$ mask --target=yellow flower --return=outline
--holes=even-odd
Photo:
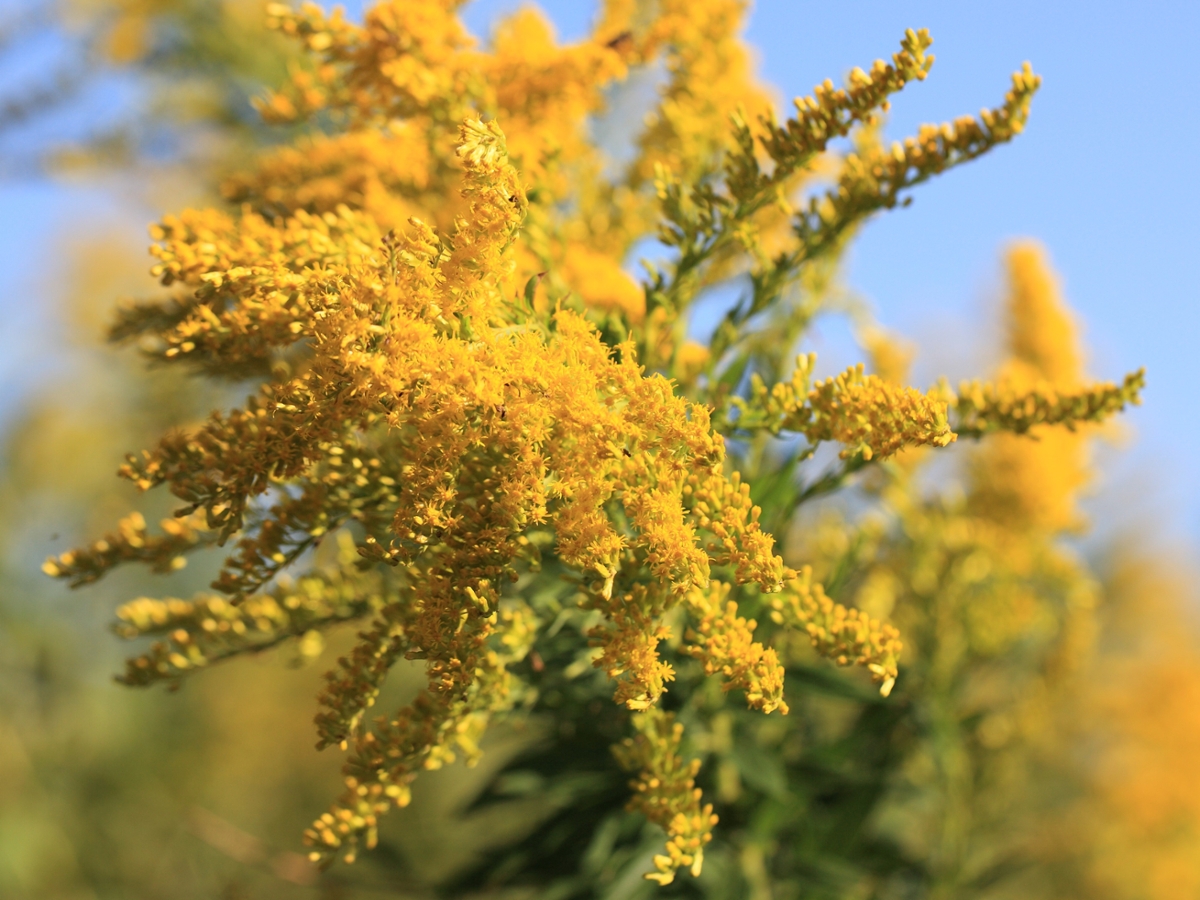
[[[1137,397],[1140,380],[1085,388],[1072,329],[1040,256],[1025,248],[1011,255],[1012,358],[995,385],[921,391],[900,384],[905,362],[892,344],[867,336],[878,374],[856,367],[812,385],[813,356],[800,357],[789,379],[767,386],[760,372],[778,372],[810,313],[790,308],[791,292],[828,278],[845,237],[873,212],[896,205],[906,189],[1009,140],[1022,129],[1038,79],[1026,67],[999,108],[935,127],[887,149],[870,138],[839,162],[828,143],[876,122],[892,94],[930,72],[929,34],[908,31],[892,60],[852,72],[844,88],[822,83],[779,123],[741,39],[744,0],[608,0],[591,35],[560,45],[544,15],[525,8],[499,23],[489,47],[478,48],[458,17],[458,0],[383,0],[356,25],[338,11],[268,5],[272,25],[305,46],[305,61],[260,107],[270,122],[320,117],[306,138],[270,151],[223,186],[229,208],[182,211],[153,228],[155,273],[170,297],[124,308],[111,331],[158,362],[253,385],[247,401],[166,436],[120,471],[144,491],[163,484],[183,505],[155,534],[135,515],[93,545],[46,561],[46,572],[81,585],[128,561],[170,571],[194,548],[234,542],[209,596],[132,602],[118,610],[119,633],[158,639],[126,668],[131,684],[175,679],[217,661],[291,639],[311,650],[325,627],[364,619],[355,644],[327,677],[316,722],[320,744],[346,750],[343,795],[305,833],[315,861],[351,858],[376,841],[379,816],[408,802],[418,773],[478,754],[482,731],[521,699],[520,665],[545,629],[530,581],[545,553],[578,584],[573,600],[599,620],[588,631],[595,666],[607,673],[637,732],[616,754],[636,775],[633,805],[669,834],[650,878],[666,885],[682,867],[698,875],[716,818],[696,787],[699,761],[684,761],[682,727],[656,706],[688,655],[763,713],[788,712],[779,652],[738,605],[763,594],[771,624],[794,628],[836,664],[865,666],[886,696],[895,682],[901,645],[895,628],[833,601],[807,570],[786,569],[743,474],[729,469],[723,432],[762,441],[782,432],[840,445],[845,467],[886,459],[910,447],[944,447],[963,434],[1035,431],[1039,443],[1003,435],[978,454],[971,500],[985,515],[1048,529],[1064,527],[1086,475],[1082,435],[1057,428],[1103,418]],[[628,139],[628,159],[609,160],[597,140],[636,72],[664,78],[654,106]],[[685,339],[691,303],[708,287],[742,275],[750,291],[705,347]],[[391,667],[402,658],[424,660],[425,687],[402,708],[369,717]],[[639,285],[621,264],[644,238],[659,238],[673,253]],[[344,543],[335,561],[289,576],[331,531]],[[836,185],[792,214],[805,178],[836,171]],[[761,349],[777,335],[757,323],[777,314],[788,349]],[[680,621],[682,648],[667,624]]]
[[[606,311],[613,310],[622,312],[635,325],[643,319],[645,310],[644,292],[632,278],[608,255],[596,252],[581,244],[573,244],[568,247],[564,258],[562,275],[568,285],[575,289],[589,306]]]
[[[984,433],[996,427],[1017,433],[991,436],[975,455],[971,470],[973,502],[982,510],[1010,525],[1053,531],[1078,528],[1082,522],[1075,502],[1091,479],[1086,423],[1097,421],[1137,400],[1142,381],[1141,371],[1127,377],[1122,386],[1103,384],[1084,389],[1082,357],[1075,329],[1045,255],[1037,245],[1026,243],[1013,246],[1007,257],[1008,292],[1006,302],[1010,358],[1003,364],[996,385],[963,384],[956,399],[957,429]]]

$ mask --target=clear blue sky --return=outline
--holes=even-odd
[[[893,52],[905,27],[929,27],[938,61],[928,82],[912,87],[895,103],[889,133],[902,136],[923,121],[940,121],[999,102],[1012,71],[1028,58],[1045,80],[1026,134],[1013,144],[918,191],[912,208],[883,216],[868,227],[851,258],[850,283],[873,301],[885,323],[915,338],[923,346],[922,380],[941,368],[958,378],[987,365],[978,332],[993,328],[999,249],[1014,236],[1035,236],[1048,246],[1073,305],[1086,323],[1093,375],[1113,379],[1142,364],[1149,370],[1145,405],[1127,418],[1136,428],[1137,441],[1110,472],[1106,510],[1128,505],[1164,516],[1172,529],[1200,544],[1200,467],[1192,463],[1193,448],[1200,445],[1200,418],[1193,410],[1200,374],[1198,279],[1200,224],[1200,129],[1194,61],[1200,48],[1200,4],[1193,2],[943,2],[809,2],[759,0],[750,21],[749,38],[760,50],[761,72],[787,102],[819,81]],[[0,424],[24,391],[53,366],[45,272],[55,264],[47,241],[82,210],[105,204],[104,194],[8,177],[0,185]],[[593,2],[545,2],[565,37],[581,34],[591,17]],[[468,7],[467,18],[479,34],[494,13],[518,4],[483,0]],[[1,11],[18,0],[0,0]]]

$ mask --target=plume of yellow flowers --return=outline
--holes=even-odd
[[[645,877],[662,885],[671,884],[679,867],[687,869],[694,875],[699,875],[702,867],[704,848],[712,839],[712,827],[718,823],[711,804],[702,804],[702,791],[694,785],[700,766],[700,760],[685,761],[680,753],[684,729],[671,714],[655,709],[635,719],[636,735],[614,748],[618,761],[628,770],[640,773],[632,783],[634,797],[631,806],[667,832],[666,853],[654,856],[655,871]]]
[[[1078,526],[1080,518],[1074,507],[1079,492],[1090,479],[1087,442],[1089,428],[1130,404],[1137,404],[1145,375],[1140,371],[1129,374],[1119,386],[1107,383],[1084,387],[1083,361],[1074,327],[1043,249],[1032,242],[1013,245],[1006,256],[1008,340],[1010,355],[994,384],[971,383],[961,386],[955,399],[956,431],[976,435],[1000,431],[981,446],[970,471],[977,503],[1002,520],[1015,518],[1049,532]]]
[[[629,344],[614,353],[580,316],[562,309],[546,322],[514,323],[510,248],[527,204],[497,124],[468,119],[457,146],[469,212],[446,237],[414,217],[403,235],[379,235],[373,222],[347,211],[268,222],[257,214],[189,216],[160,230],[159,276],[195,288],[189,302],[155,310],[137,308],[121,327],[158,325],[164,361],[189,356],[208,371],[240,369],[303,341],[312,349],[297,376],[266,385],[243,409],[213,417],[197,431],[168,435],[156,450],[129,461],[122,474],[146,488],[165,482],[220,539],[246,532],[215,585],[241,605],[228,630],[213,624],[226,608],[218,601],[167,608],[173,649],[150,654],[133,671],[165,676],[224,653],[217,644],[232,631],[245,649],[356,614],[376,613],[376,622],[325,688],[318,724],[322,744],[356,745],[348,765],[349,793],[308,835],[321,852],[353,852],[359,833],[373,843],[376,817],[392,801],[404,805],[413,773],[447,758],[509,695],[505,663],[521,658],[528,644],[498,649],[497,625],[511,612],[500,592],[515,577],[524,531],[550,526],[560,559],[595,578],[596,603],[613,623],[605,654],[638,674],[662,669],[648,640],[657,618],[696,585],[708,585],[712,563],[729,566],[767,591],[778,589],[783,568],[740,492],[723,475],[724,447],[709,427],[707,411],[676,397],[662,375],[644,375]],[[255,594],[324,533],[355,520],[368,529],[363,556],[402,569],[400,597],[381,604],[305,608],[299,624]],[[147,540],[142,522],[123,525],[122,538],[47,564],[56,574],[84,581],[126,558],[173,558],[197,542],[188,531]],[[361,721],[392,664],[401,657],[426,659],[429,686],[418,700],[373,730]],[[284,480],[297,486],[257,527],[246,527],[253,500]],[[661,589],[613,592],[624,568],[644,569]],[[656,700],[661,688],[618,694],[633,709]],[[122,616],[157,627],[161,615],[134,604]],[[606,508],[619,502],[628,528],[619,531]],[[257,613],[269,627],[246,629],[240,617]]]
[[[803,435],[810,445],[833,440],[845,445],[840,455],[845,458],[858,454],[865,460],[889,458],[904,447],[927,445],[942,447],[956,440],[948,422],[948,401],[936,390],[927,394],[866,373],[861,363],[838,375],[810,387],[811,374],[815,366],[815,353],[797,358],[791,381],[775,383],[769,390],[757,374],[751,376],[751,398],[731,397],[730,410],[739,412],[728,427],[743,429],[764,428],[774,434],[785,430]]]
[[[222,659],[296,639],[303,653],[315,652],[323,630],[351,620],[366,621],[355,645],[328,675],[316,721],[320,744],[346,750],[343,795],[305,833],[315,862],[349,859],[376,842],[380,816],[408,802],[418,772],[477,755],[482,731],[521,696],[517,668],[545,627],[521,579],[538,574],[544,551],[578,584],[577,605],[600,614],[587,636],[637,734],[617,754],[637,775],[633,805],[670,835],[649,877],[666,885],[681,866],[698,874],[715,817],[695,786],[699,763],[682,758],[682,726],[655,706],[673,678],[671,623],[684,622],[677,658],[693,658],[759,711],[786,713],[783,663],[738,599],[763,595],[772,624],[800,630],[822,656],[867,668],[886,696],[897,679],[898,631],[828,597],[809,571],[786,568],[747,482],[727,463],[725,435],[797,433],[809,443],[840,442],[846,469],[817,485],[828,490],[855,469],[918,445],[942,447],[962,435],[1097,421],[1137,398],[1140,375],[1121,387],[1080,388],[1044,366],[1034,336],[1014,341],[1047,383],[1011,373],[996,386],[922,392],[854,368],[813,386],[813,357],[801,356],[789,380],[765,384],[754,324],[869,215],[904,202],[907,189],[1009,140],[1021,131],[1039,81],[1026,66],[999,107],[882,149],[868,142],[834,165],[827,144],[875,121],[891,95],[930,72],[929,34],[909,31],[894,57],[795,102],[795,116],[780,124],[749,71],[740,0],[607,1],[587,38],[561,47],[541,14],[525,9],[501,23],[488,50],[477,49],[450,0],[383,0],[357,24],[312,5],[267,7],[273,25],[308,48],[308,63],[259,105],[269,121],[300,123],[319,114],[322,126],[225,183],[226,207],[170,215],[153,229],[154,274],[173,295],[122,309],[111,335],[133,342],[154,362],[258,385],[244,404],[164,436],[156,448],[128,457],[120,473],[144,491],[163,484],[183,505],[156,535],[136,513],[92,546],[46,561],[46,573],[82,585],[129,561],[172,571],[194,550],[233,543],[210,594],[191,600],[135,600],[118,611],[118,633],[159,639],[127,668],[130,684],[172,680]],[[661,64],[666,82],[627,163],[613,171],[591,134],[614,89]],[[684,341],[690,307],[704,289],[738,274],[751,286],[705,348]],[[400,659],[424,661],[426,687],[400,710],[368,718],[389,672]],[[674,254],[638,285],[623,267],[630,247],[655,234]],[[833,190],[793,207],[796,191],[820,167],[840,172]],[[327,535],[346,543],[337,561],[291,577]]]
[[[896,628],[871,617],[859,609],[849,609],[827,597],[822,585],[813,581],[811,567],[806,566],[798,572],[792,572],[783,592],[771,599],[771,618],[778,624],[789,624],[806,632],[817,652],[843,666],[854,664],[866,667],[880,687],[880,691],[885,697],[890,694],[898,674],[898,662],[903,646]]]

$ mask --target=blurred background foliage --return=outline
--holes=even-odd
[[[339,760],[313,751],[312,697],[348,635],[211,670],[174,693],[114,686],[123,648],[104,632],[116,604],[145,593],[187,596],[209,581],[217,560],[200,557],[167,579],[126,571],[73,596],[36,571],[45,555],[82,543],[138,503],[149,519],[169,513],[164,497],[141,498],[111,474],[125,452],[228,401],[212,387],[172,372],[147,374],[133,355],[102,346],[102,329],[117,298],[149,291],[142,245],[110,221],[80,221],[64,236],[44,294],[56,298],[65,368],[23,401],[4,429],[0,506],[0,896],[17,898],[578,897],[990,897],[1196,898],[1200,892],[1200,660],[1193,574],[1144,522],[1105,528],[1104,543],[1079,541],[1073,500],[1087,475],[1083,434],[1025,453],[997,441],[955,455],[960,488],[930,492],[930,481],[950,474],[908,458],[862,488],[881,511],[865,516],[854,498],[815,506],[790,526],[787,553],[813,566],[832,596],[897,622],[908,645],[903,681],[886,701],[859,678],[827,667],[800,645],[788,654],[789,719],[768,718],[705,699],[702,672],[680,669],[700,699],[686,711],[707,790],[723,821],[701,877],[658,890],[639,877],[662,838],[624,808],[628,788],[608,749],[623,728],[602,679],[576,678],[542,686],[540,716],[494,731],[481,767],[429,773],[416,783],[414,804],[387,820],[378,851],[320,875],[301,857],[295,836],[325,802]],[[34,144],[18,166],[112,186],[134,212],[216,201],[218,184],[248,153],[289,135],[263,125],[248,100],[284,78],[293,48],[263,28],[262,4],[250,0],[66,0],[21,6],[0,25],[0,54],[50,34],[61,51],[37,78],[0,95],[0,135],[52,116],[76,125]],[[125,92],[120,114],[97,124],[75,114],[89,87],[105,78]],[[1010,366],[1040,364],[1017,337],[1009,336]],[[415,689],[416,676],[388,685],[397,698]],[[1012,510],[1023,498],[1044,498],[1046,508]],[[901,363],[876,354],[876,372]]]

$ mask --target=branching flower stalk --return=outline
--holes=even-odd
[[[930,72],[929,34],[909,31],[891,62],[852,72],[844,89],[825,82],[781,124],[765,108],[745,113],[763,94],[750,78],[736,33],[744,7],[735,0],[604,5],[594,32],[574,45],[558,46],[541,15],[526,9],[502,24],[489,50],[476,49],[449,3],[384,0],[358,25],[315,8],[268,7],[275,26],[306,46],[310,64],[259,105],[269,121],[321,124],[227,182],[227,207],[169,215],[153,229],[155,273],[171,297],[125,307],[111,330],[114,341],[135,342],[153,363],[256,384],[246,403],[164,436],[157,447],[129,457],[120,474],[145,492],[164,485],[182,504],[156,534],[136,512],[100,541],[47,561],[46,573],[81,586],[130,561],[171,572],[194,550],[234,543],[209,592],[190,600],[135,600],[118,611],[118,633],[158,640],[127,667],[127,683],[174,682],[210,664],[295,640],[303,654],[316,655],[323,630],[358,622],[357,643],[327,676],[316,721],[319,746],[345,750],[344,792],[304,835],[313,860],[324,865],[376,844],[381,816],[410,801],[412,780],[459,757],[474,761],[486,726],[530,695],[526,661],[551,631],[549,601],[579,612],[579,640],[629,713],[632,737],[616,753],[636,775],[632,805],[669,834],[648,878],[667,885],[681,867],[698,875],[716,817],[695,783],[701,762],[684,758],[684,721],[660,710],[679,666],[696,665],[763,714],[788,713],[779,643],[795,631],[826,659],[864,668],[886,697],[899,677],[902,643],[895,627],[828,596],[809,570],[785,565],[744,477],[727,458],[726,436],[802,436],[795,472],[820,442],[838,443],[844,469],[782,506],[782,522],[805,497],[840,486],[854,470],[915,447],[943,448],[957,437],[1072,427],[1106,418],[1138,398],[1140,373],[1118,386],[1056,388],[1013,380],[922,392],[855,368],[813,385],[814,357],[801,355],[791,375],[767,385],[755,317],[775,309],[816,260],[834,263],[844,237],[870,214],[906,202],[905,190],[1014,138],[1023,129],[1039,79],[1025,66],[998,109],[921,132],[904,142],[833,159],[828,142],[875,126],[891,95]],[[589,130],[612,87],[665,59],[668,81],[624,171],[607,171]],[[707,287],[748,274],[751,293],[726,316],[708,349],[682,340],[688,314]],[[408,705],[376,715],[373,709],[389,673],[404,659],[422,663],[426,685]],[[639,286],[621,265],[631,246],[656,233],[673,255]],[[816,169],[839,172],[836,187],[793,214],[792,195]],[[729,66],[731,91],[709,93],[714,58]],[[319,542],[334,534],[343,551],[306,569]]]

